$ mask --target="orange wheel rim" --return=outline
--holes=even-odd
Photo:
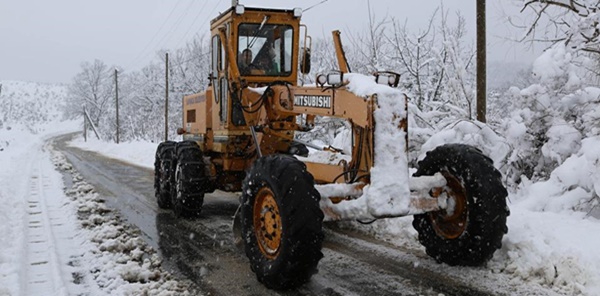
[[[454,239],[459,237],[466,229],[468,221],[468,214],[466,190],[460,181],[454,176],[447,172],[441,172],[447,181],[446,190],[449,204],[453,203],[454,205],[452,211],[444,210],[429,213],[429,218],[431,219],[433,228],[438,235],[447,239]]]
[[[274,194],[268,187],[263,187],[258,192],[254,203],[253,212],[254,229],[259,248],[263,255],[269,259],[275,259],[278,255],[280,250],[282,235],[282,224],[279,209],[275,199]]]

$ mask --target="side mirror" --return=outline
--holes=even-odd
[[[310,48],[303,48],[302,53],[300,68],[301,73],[304,74],[309,74],[311,69],[311,52]]]

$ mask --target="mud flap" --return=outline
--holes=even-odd
[[[233,240],[234,244],[238,250],[242,253],[244,252],[244,245],[242,235],[241,216],[240,211],[241,213],[241,204],[237,209],[233,217],[232,229],[233,235]]]

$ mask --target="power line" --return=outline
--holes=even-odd
[[[180,17],[171,28],[167,34],[163,35],[163,37],[159,42],[157,48],[164,47],[173,36],[173,33],[178,29],[181,24],[182,20],[183,21],[190,11],[191,6],[195,3],[195,1],[191,1],[186,8],[183,15],[180,16]]]
[[[169,14],[165,19],[159,28],[155,33],[151,39],[146,45],[143,49],[143,50],[139,52],[136,58],[132,61],[130,65],[133,64],[139,60],[142,55],[154,41],[158,35],[162,30],[166,24],[173,14],[176,8],[178,7],[182,0],[178,0],[176,4],[171,10]]]
[[[179,41],[178,46],[179,48],[183,44],[187,37],[189,33],[194,27],[197,21],[202,14],[203,11],[205,7],[208,2],[204,2],[204,4],[194,19],[194,20],[186,32],[183,36],[183,38]]]
[[[322,0],[322,1],[309,7],[305,9],[303,9],[303,12],[305,12],[315,7],[324,3],[328,1],[329,0]]]
[[[167,45],[169,41],[173,38],[174,32],[181,26],[182,22],[185,18],[190,10],[194,1],[192,1],[185,7],[186,11],[177,18],[177,19],[165,34],[164,33],[158,42],[154,47],[152,51],[149,51],[137,58],[135,61],[139,62],[141,57],[141,60],[154,52]],[[178,43],[176,48],[180,48],[184,44],[186,39],[190,32],[194,29],[195,25],[201,17],[207,10],[205,9],[208,2],[204,2],[200,9],[198,9],[199,13],[195,16],[194,20],[187,30],[180,42]],[[212,8],[208,13],[208,17],[214,12],[222,1],[223,0],[218,0]]]
[[[198,13],[191,26],[189,27],[184,36],[181,40],[178,45],[180,47],[182,46],[191,30],[195,27],[194,26],[199,18],[202,14],[203,9],[208,2],[204,2],[205,6],[204,4],[201,10],[200,8],[200,12]],[[210,11],[206,17],[206,18],[210,18],[212,15],[212,14],[221,2],[223,0],[219,0],[213,7]]]
[[[166,32],[162,36],[156,45],[151,50],[140,56],[140,58],[136,59],[136,62],[139,62],[140,60],[144,60],[147,56],[156,52],[157,48],[159,48],[165,44],[165,38],[172,35],[176,28],[180,25],[182,21],[189,12],[192,5],[195,1],[191,0],[185,9],[182,15],[179,16],[172,27]],[[178,6],[176,4],[176,6],[173,10]]]
[[[129,66],[133,66],[142,61],[149,55],[167,45],[169,41],[173,38],[174,33],[179,28],[191,9],[193,3],[197,1],[191,1],[185,8],[184,13],[180,15],[170,28],[164,33],[155,46],[153,46],[151,51],[146,51],[149,47],[164,28],[166,23],[170,20],[182,0],[179,0],[159,29],[154,35],[150,42],[146,46],[142,52],[131,62]],[[205,10],[208,1],[205,1],[194,18],[193,21],[186,31],[176,48],[181,48],[184,44],[190,32],[194,29],[197,22],[201,19],[206,19],[210,17],[221,3],[223,0],[218,0],[208,13],[208,15],[203,18],[202,17],[207,10]],[[197,57],[193,57],[183,61],[179,61],[179,65],[190,61]],[[203,53],[202,56],[206,55],[208,53]]]

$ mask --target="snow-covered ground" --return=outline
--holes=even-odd
[[[0,295],[182,295],[189,294],[190,283],[177,281],[161,268],[161,261],[156,252],[141,239],[136,229],[122,222],[117,214],[107,208],[92,186],[86,183],[47,140],[55,136],[81,130],[81,121],[63,121],[59,102],[63,101],[65,87],[42,85],[34,83],[1,81],[4,86],[0,116],[0,189],[0,246]],[[71,179],[72,186],[66,187],[61,172]],[[11,114],[7,108],[18,109]],[[24,114],[20,121],[18,114]]]
[[[0,153],[0,159],[3,169],[0,173],[0,218],[4,222],[0,229],[0,295],[131,295],[141,293],[152,295],[186,295],[190,284],[173,280],[171,275],[160,267],[161,261],[156,252],[140,238],[137,230],[120,221],[119,216],[106,207],[91,185],[82,180],[61,154],[56,152],[46,140],[54,136],[79,130],[79,122],[49,122],[36,134],[32,134],[28,128],[19,125],[0,130],[0,138],[3,144]],[[65,171],[73,180],[72,188],[66,188],[60,171]]]

